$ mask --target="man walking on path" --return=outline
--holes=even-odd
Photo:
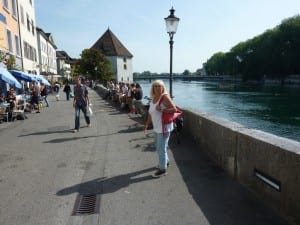
[[[89,127],[91,126],[90,122],[90,118],[87,114],[88,107],[90,103],[89,98],[87,87],[83,84],[81,83],[81,79],[82,78],[78,77],[75,79],[76,83],[74,87],[74,95],[73,106],[75,109],[75,127],[73,131],[75,133],[79,131],[80,125],[80,111],[81,109],[84,114],[85,120],[87,124],[88,128]]]
[[[69,101],[70,99],[71,88],[68,82],[69,81],[67,81],[63,90],[66,94],[66,100]]]
[[[45,84],[41,83],[41,94],[42,100],[44,100],[46,104],[47,107],[49,107],[48,96],[48,90]]]

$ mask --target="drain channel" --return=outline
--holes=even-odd
[[[100,195],[94,194],[78,194],[75,203],[74,208],[72,214],[72,216],[84,215],[88,215],[92,214],[99,213],[100,197]]]

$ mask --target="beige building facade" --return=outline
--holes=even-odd
[[[22,70],[22,62],[20,42],[20,37],[18,19],[18,11],[17,0],[2,0],[0,3],[0,66],[6,68],[9,57],[12,56],[15,58],[15,67]]]
[[[36,27],[35,13],[34,0],[19,0],[18,3],[19,25],[21,41],[21,51],[23,62],[23,70],[24,72],[37,74],[39,65],[38,60],[38,53]]]

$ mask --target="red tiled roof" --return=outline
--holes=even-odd
[[[107,30],[96,42],[91,48],[99,51],[106,56],[122,56],[133,57],[133,56],[126,48],[110,30],[111,29],[107,29]]]

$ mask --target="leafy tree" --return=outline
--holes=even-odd
[[[217,52],[219,53],[215,53],[206,63],[206,67],[205,68],[208,74],[213,75],[218,75],[222,73],[222,62],[224,59],[225,54],[222,52]]]
[[[300,64],[298,60],[300,57],[300,16],[298,15],[285,20],[278,26],[273,29],[265,31],[264,33],[246,41],[239,43],[226,53],[219,52],[214,54],[204,65],[206,72],[211,75],[226,74],[237,75],[241,75],[244,80],[254,79],[258,80],[266,75],[269,77],[275,77],[281,79],[285,79],[285,77],[291,74],[300,74]]]
[[[80,62],[78,59],[73,65],[71,68],[72,69],[71,73],[73,76],[73,77],[77,76],[81,74],[80,69]]]
[[[191,72],[190,71],[186,69],[187,70],[183,70],[185,71],[181,74],[185,76],[190,76],[191,74]]]
[[[9,55],[8,59],[7,60],[7,69],[12,70],[12,69],[16,69],[16,64],[15,63],[16,61],[14,56],[13,55]]]
[[[152,75],[150,71],[144,71],[144,73],[143,71],[141,75],[144,76],[151,76]]]
[[[16,61],[15,56],[12,55],[8,53],[4,53],[4,52],[0,50],[0,63],[4,63],[6,65],[7,69],[11,70],[14,69],[18,69],[16,63]]]
[[[84,49],[81,54],[81,58],[79,61],[79,67],[78,69],[80,73],[85,75],[89,78],[92,79],[99,80],[102,82],[108,81],[112,79],[113,77],[112,67],[110,61],[102,54],[98,51],[94,49]]]
[[[202,69],[198,68],[195,72],[194,74],[197,76],[201,76],[202,72]]]

